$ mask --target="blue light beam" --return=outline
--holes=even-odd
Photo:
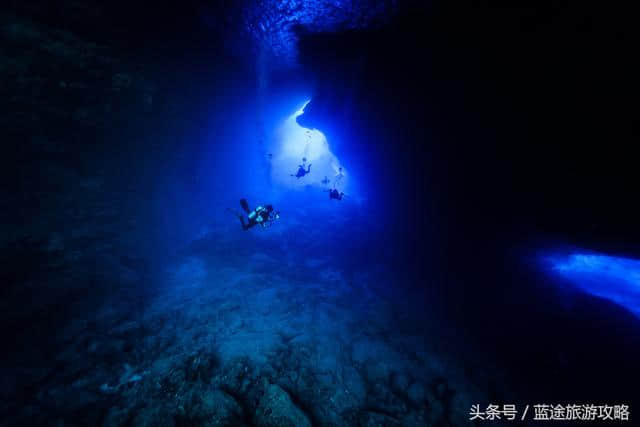
[[[640,317],[640,261],[635,259],[588,253],[576,253],[569,255],[555,255],[548,258],[552,265],[553,272],[564,278],[581,290],[595,296],[607,299],[629,310],[638,317]]]
[[[303,188],[307,186],[322,188],[335,187],[342,191],[346,191],[349,175],[338,159],[331,151],[325,135],[317,129],[310,129],[300,126],[296,118],[304,113],[304,109],[310,101],[306,101],[301,108],[297,110],[284,121],[280,128],[272,151],[273,155],[272,166],[272,180],[282,186],[288,188]],[[306,159],[306,164],[311,164],[311,173],[299,179],[290,176],[296,173],[298,165],[303,162],[302,158]],[[323,182],[326,176],[328,182]]]

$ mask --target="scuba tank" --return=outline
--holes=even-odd
[[[262,215],[260,213],[265,209],[261,206],[258,206],[255,210],[248,215],[249,221],[253,220],[258,223],[261,223],[264,219]]]

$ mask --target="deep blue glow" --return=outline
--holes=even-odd
[[[570,255],[555,255],[548,257],[552,265],[552,270],[557,274],[566,279],[583,291],[596,296],[610,300],[626,308],[640,317],[640,260],[592,253],[575,253]]]

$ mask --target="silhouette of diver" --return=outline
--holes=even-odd
[[[342,200],[342,199],[345,194],[342,192],[340,192],[335,188],[329,190],[329,199],[332,200],[330,199]]]
[[[322,184],[327,185],[330,181],[326,175],[325,177],[321,182]]]
[[[274,221],[280,218],[280,211],[274,211],[273,206],[269,204],[264,206],[259,206],[251,212],[247,200],[243,198],[240,201],[240,205],[247,215],[247,222],[243,215],[230,210],[232,212],[239,218],[243,229],[245,231],[259,224],[264,228],[272,225]]]
[[[290,175],[293,176],[294,176],[299,179],[309,173],[310,173],[311,164],[308,165],[306,170],[305,171],[304,164],[300,164],[302,165],[299,165],[298,170],[295,175],[293,174]]]

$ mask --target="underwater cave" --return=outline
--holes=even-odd
[[[625,5],[586,1],[244,0],[186,0],[161,3],[27,0],[6,2],[0,13],[1,208],[0,277],[3,347],[0,426],[429,426],[536,425],[542,421],[606,424],[635,419],[640,352],[640,172],[632,148],[638,138],[634,16]]]

